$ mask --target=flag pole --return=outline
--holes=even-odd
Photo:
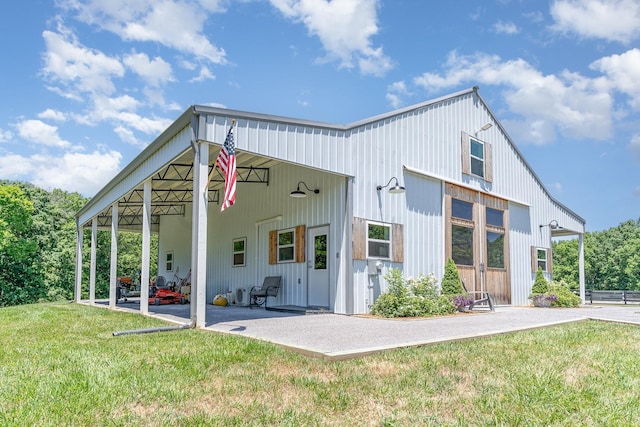
[[[218,161],[214,162],[213,167],[209,175],[206,183],[204,189],[207,190],[217,168],[217,162]],[[235,125],[236,120],[234,119],[232,119],[231,123],[231,127],[232,129]]]

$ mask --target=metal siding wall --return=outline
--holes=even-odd
[[[473,188],[496,196],[518,201],[531,206],[529,229],[534,233],[515,235],[511,248],[512,292],[514,304],[526,304],[530,285],[522,272],[530,272],[529,247],[534,244],[549,246],[550,237],[548,227],[540,232],[538,224],[547,224],[552,218],[568,229],[583,232],[584,228],[580,222],[550,198],[499,127],[495,126],[478,134],[478,138],[493,145],[493,183],[463,175],[461,169],[461,132],[473,133],[486,123],[493,122],[492,114],[477,100],[473,92],[376,122],[366,124],[352,131],[349,139],[352,146],[356,180],[355,179],[354,215],[372,220],[405,223],[405,237],[421,233],[430,233],[440,236],[438,241],[427,243],[434,254],[435,271],[442,265],[443,224],[417,216],[411,217],[408,201],[413,183],[408,173],[403,174],[402,165],[435,174],[453,182],[460,182]],[[361,310],[366,309],[368,278],[365,263],[356,261],[355,266],[356,306]],[[415,249],[410,246],[415,243],[406,240],[404,268],[413,275],[427,267],[414,257]],[[394,175],[408,190],[404,195],[390,195],[384,190],[379,193],[375,191],[376,185],[384,185]]]
[[[238,183],[236,203],[220,214],[218,204],[209,204],[209,245],[210,255],[207,267],[207,300],[212,299],[217,294],[242,287],[249,288],[261,284],[265,276],[283,275],[283,286],[276,300],[270,299],[269,304],[289,304],[305,306],[307,294],[306,285],[307,263],[285,263],[273,265],[268,265],[268,241],[269,231],[286,229],[301,225],[311,227],[330,224],[330,247],[329,252],[331,299],[333,308],[336,298],[336,287],[339,274],[336,254],[342,243],[342,219],[344,212],[344,177],[328,174],[290,165],[282,164],[271,169],[269,185],[260,184]],[[231,243],[233,238],[247,237],[246,267],[232,267]],[[294,199],[289,196],[299,181],[304,181],[311,189],[320,188],[320,193],[316,195],[309,192],[306,199]],[[261,225],[258,229],[258,239],[256,243],[256,222],[282,215],[282,220]]]
[[[510,203],[509,206],[509,238],[511,273],[511,285],[512,305],[529,305],[528,299],[533,281],[531,270],[531,255],[530,248],[532,244],[532,230],[530,210],[528,207]]]
[[[235,137],[236,146],[239,151],[244,151],[301,165],[312,168],[345,175],[353,175],[354,164],[350,161],[350,144],[346,138],[345,132],[325,128],[259,120],[238,118],[236,126]],[[201,132],[201,137],[209,141],[222,144],[228,131],[232,117],[207,115],[206,120],[206,126]]]
[[[442,207],[442,182],[418,176],[407,174],[405,183],[407,190],[407,205],[408,211],[405,226],[405,275],[415,277],[432,273],[439,279],[443,276],[445,262],[443,258],[444,232],[444,225]]]
[[[185,205],[185,211],[184,215],[169,215],[160,217],[160,229],[158,247],[158,275],[164,276],[167,281],[173,281],[176,274],[181,278],[186,277],[191,267],[191,248],[192,226],[192,204]],[[174,263],[174,271],[168,273],[166,270],[165,260],[167,251],[173,251]]]

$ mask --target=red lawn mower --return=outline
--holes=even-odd
[[[170,288],[165,286],[165,282],[164,277],[160,276],[152,283],[150,290],[150,296],[148,300],[148,304],[160,305],[169,304],[185,304],[186,300],[185,296],[182,293],[171,290]]]

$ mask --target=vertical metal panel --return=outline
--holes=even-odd
[[[532,235],[534,230],[532,229],[530,208],[519,204],[509,203],[509,236],[511,279],[511,287],[512,305],[528,305],[528,299],[533,281],[531,271],[530,252],[530,248],[532,244]]]
[[[329,266],[330,270],[330,293],[333,307],[337,294],[336,289],[339,273],[339,252],[343,244],[343,221],[345,205],[345,182],[343,177],[285,164],[271,168],[269,185],[238,182],[236,204],[221,213],[219,205],[211,203],[209,207],[207,275],[207,300],[209,304],[215,295],[242,288],[250,288],[261,284],[265,276],[283,275],[283,286],[276,300],[270,299],[269,304],[289,304],[305,306],[307,295],[306,285],[307,263],[285,263],[273,265],[268,265],[268,231],[287,229],[302,225],[309,227],[330,224]],[[171,228],[181,223],[180,229],[185,230],[190,227],[188,217],[167,218],[162,218],[161,227],[160,254],[175,247],[185,248],[186,233],[170,232]],[[247,238],[246,266],[242,267],[232,267],[232,240],[241,237]],[[301,199],[290,198],[289,193],[295,189],[298,181],[304,181],[311,188],[320,188],[318,195],[308,193],[308,197]],[[255,226],[262,220],[282,216],[282,220]],[[176,249],[176,262],[182,263]]]

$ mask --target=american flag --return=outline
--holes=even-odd
[[[221,212],[235,203],[236,193],[236,160],[233,131],[233,123],[232,123],[224,143],[216,160],[217,164],[223,172],[225,177],[224,198],[221,208]]]

